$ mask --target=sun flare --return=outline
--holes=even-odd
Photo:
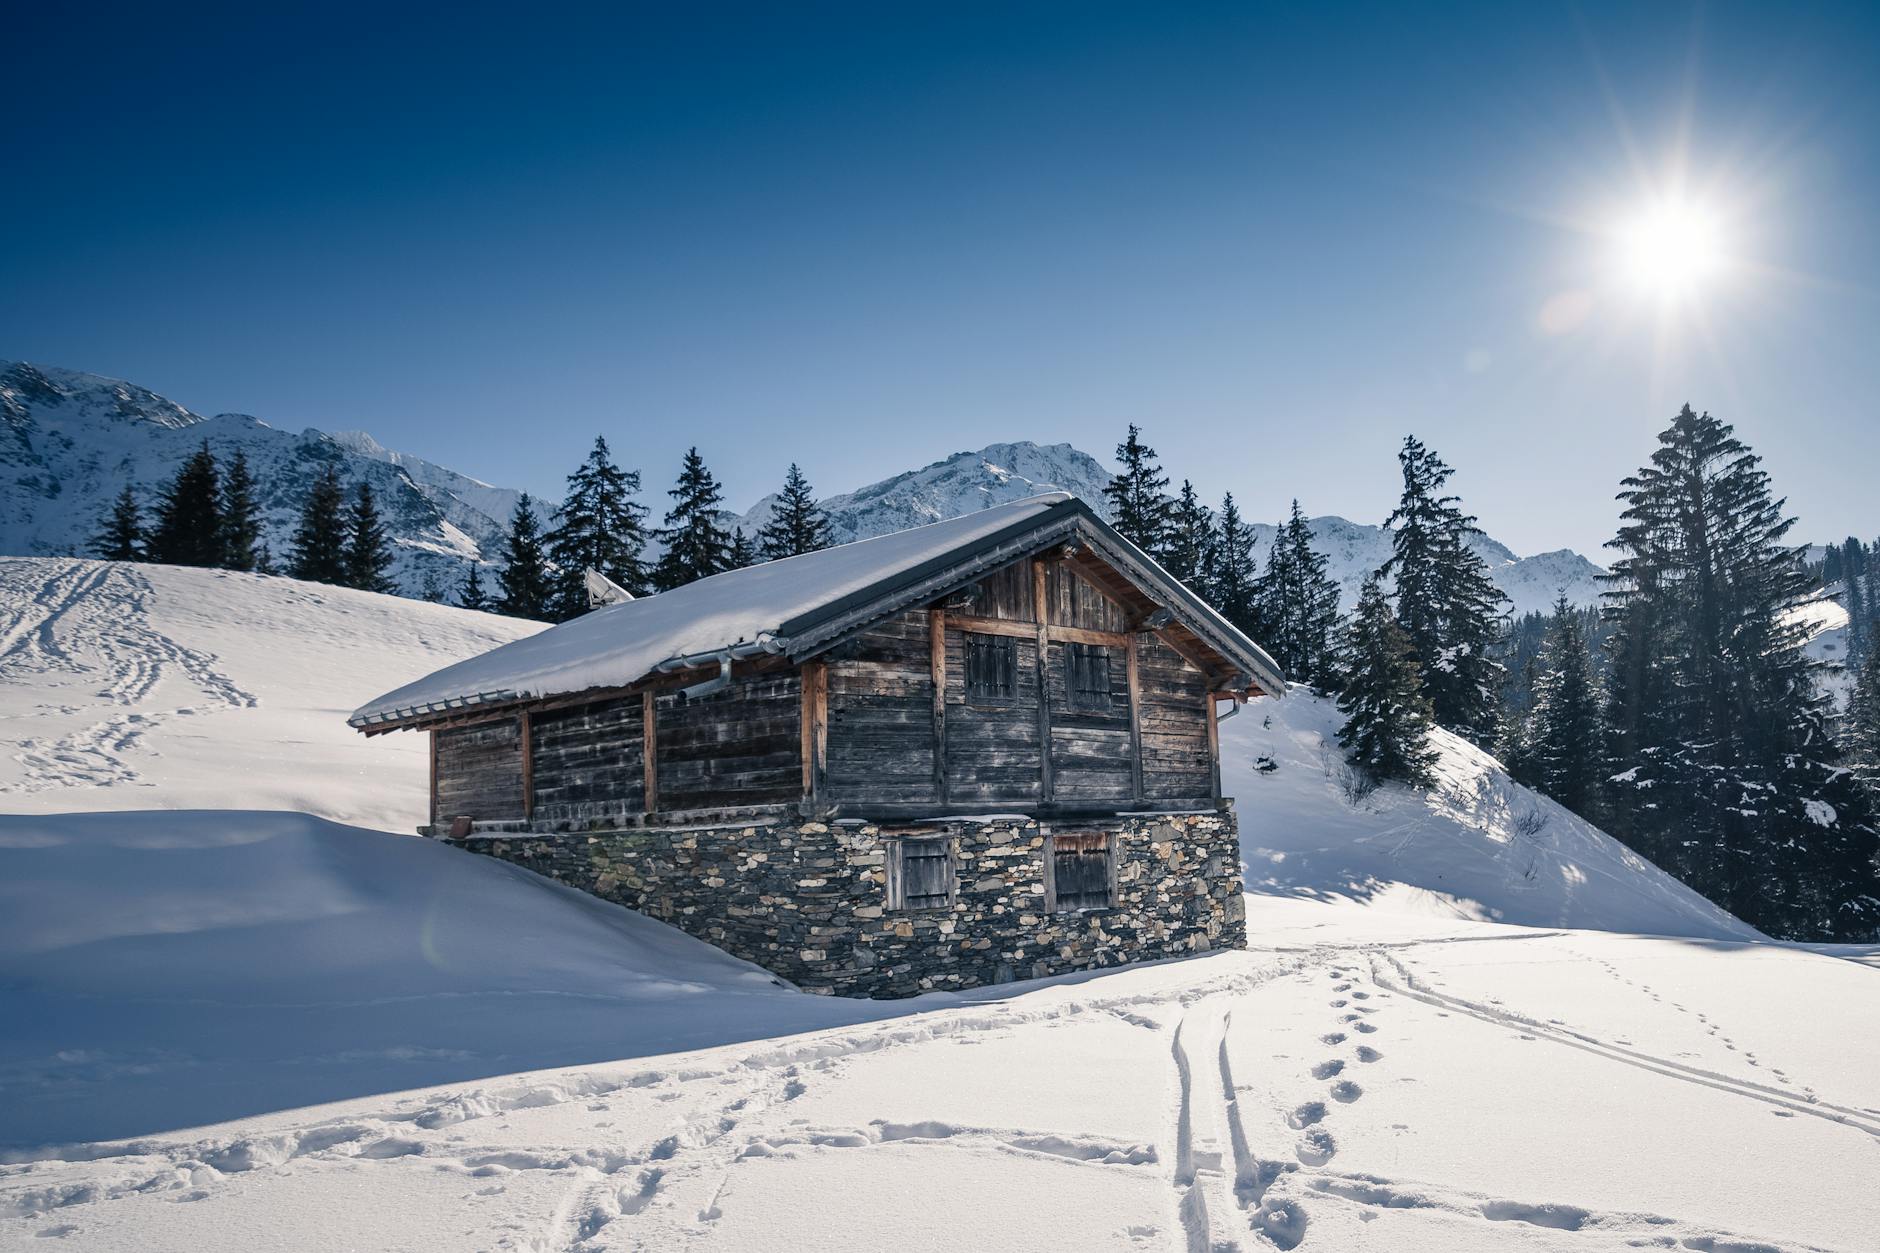
[[[1679,201],[1665,201],[1649,208],[1620,230],[1621,268],[1628,281],[1643,293],[1663,299],[1690,297],[1722,269],[1724,262],[1723,238],[1716,215],[1699,206]]]

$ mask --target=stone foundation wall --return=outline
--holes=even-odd
[[[460,842],[466,849],[502,859],[657,918],[815,992],[886,998],[1003,982],[1246,945],[1237,828],[1231,811],[1193,814],[1113,817],[1096,822],[1043,823],[1020,817],[893,826],[795,821],[707,827],[554,834],[516,833],[478,834]],[[1115,857],[1115,890],[1110,908],[1056,914],[1046,910],[1046,837],[1052,831],[1109,832]],[[951,906],[910,911],[888,909],[888,842],[903,834],[942,835],[952,842],[958,889]]]

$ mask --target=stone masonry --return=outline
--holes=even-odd
[[[1115,817],[1096,823],[1050,824],[1018,816],[886,826],[857,822],[780,821],[692,828],[645,828],[593,833],[495,833],[474,835],[458,843],[659,919],[817,993],[892,998],[1245,946],[1246,932],[1237,828],[1231,811]],[[1060,913],[1046,912],[1045,862],[1048,833],[1053,829],[1109,832],[1116,860],[1112,907]],[[945,836],[952,844],[958,889],[952,906],[900,911],[888,909],[888,842],[901,835]]]

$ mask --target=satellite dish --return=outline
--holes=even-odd
[[[634,599],[632,594],[591,567],[585,569],[583,577],[589,608],[595,609],[609,605],[624,603]]]

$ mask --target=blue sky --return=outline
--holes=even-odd
[[[1872,5],[1631,5],[615,7],[605,11],[471,5],[422,17],[364,8],[16,11],[0,96],[9,190],[0,200],[0,354],[131,378],[202,412],[250,411],[280,425],[354,429],[484,478],[552,494],[598,430],[661,492],[695,441],[740,509],[773,487],[792,458],[827,492],[1000,439],[1067,441],[1104,456],[1130,421],[1211,499],[1231,488],[1256,518],[1277,518],[1296,494],[1308,511],[1380,522],[1394,496],[1396,443],[1414,431],[1457,467],[1456,486],[1490,531],[1521,551],[1596,546],[1612,533],[1612,493],[1683,400],[1729,419],[1762,453],[1811,537],[1880,532],[1871,492],[1880,365],[1880,9]],[[1638,288],[1615,233],[1668,195],[1702,211],[1724,259],[1674,300]]]

